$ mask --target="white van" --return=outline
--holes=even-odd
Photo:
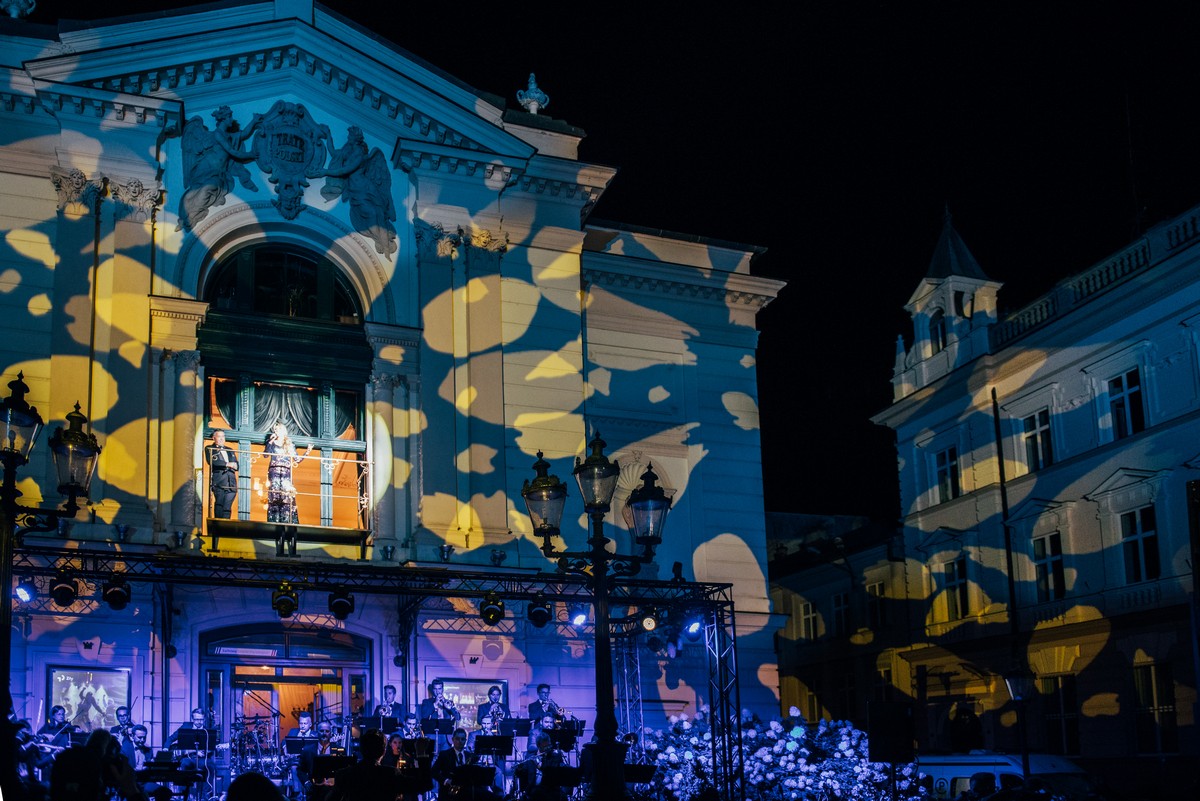
[[[970,789],[971,777],[979,773],[990,773],[994,778],[994,788],[998,791],[1022,785],[1022,760],[1020,755],[977,751],[967,754],[921,755],[917,763],[919,772],[930,778],[930,797],[934,799],[955,799]],[[1031,781],[1045,782],[1055,794],[1072,799],[1096,798],[1103,795],[1097,782],[1081,768],[1064,757],[1041,754],[1030,754],[1029,759]]]

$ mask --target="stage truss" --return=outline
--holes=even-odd
[[[90,585],[69,610],[50,605],[44,596],[16,614],[85,614],[100,607],[100,584],[120,574],[131,584],[147,584],[168,589],[178,585],[275,589],[285,580],[298,592],[328,593],[340,588],[352,593],[396,597],[401,640],[410,640],[421,626],[422,611],[429,599],[462,598],[476,600],[496,591],[507,603],[532,601],[539,592],[551,603],[589,602],[590,596],[584,577],[557,573],[507,572],[498,568],[459,564],[411,566],[357,562],[321,562],[283,558],[238,559],[170,551],[127,551],[73,550],[23,543],[14,548],[13,572],[16,576],[49,578],[65,569]],[[737,678],[734,608],[731,584],[681,581],[621,579],[611,582],[610,603],[615,607],[654,607],[686,613],[704,613],[705,640],[715,785],[723,800],[744,799],[744,763],[740,743],[740,701]],[[641,739],[640,671],[635,617],[613,620],[620,720]],[[511,612],[502,628],[487,627],[477,615],[454,615],[453,631],[513,633],[519,616]],[[570,624],[560,618],[549,623],[565,635]]]

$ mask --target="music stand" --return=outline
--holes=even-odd
[[[501,735],[477,735],[474,744],[474,751],[478,754],[485,754],[495,757],[510,757],[513,752],[513,737]]]
[[[420,738],[406,738],[402,739],[402,753],[412,757],[416,760],[430,760],[433,756],[434,745],[433,741],[427,738],[422,737]]]
[[[311,744],[315,745],[319,742],[317,738],[294,737],[286,737],[284,743],[284,749],[286,754],[294,756],[301,754],[305,746]]]
[[[549,736],[554,747],[559,750],[568,751],[573,750],[577,740],[577,736],[575,732],[568,729],[553,729],[545,731]]]
[[[586,721],[582,719],[574,718],[562,721],[558,729],[569,731],[577,736],[582,735],[586,726]]]
[[[545,766],[542,771],[543,777],[542,784],[554,787],[578,787],[582,780],[582,772],[580,768],[568,766]]]
[[[393,716],[371,716],[358,718],[355,723],[362,731],[371,728],[376,728],[380,731],[389,734],[401,728],[398,718]]]
[[[207,729],[182,729],[176,734],[175,749],[186,751],[205,751],[212,750],[217,741],[215,732]]]
[[[533,722],[529,719],[513,718],[502,720],[499,725],[500,735],[512,737],[516,736],[523,737],[529,737]]]
[[[311,777],[315,783],[331,777],[337,771],[355,764],[355,758],[350,756],[319,755],[314,756]]]
[[[447,718],[440,719],[432,718],[428,718],[421,721],[422,732],[428,735],[433,734],[440,734],[448,737],[452,735],[454,730],[454,723],[453,719]]]

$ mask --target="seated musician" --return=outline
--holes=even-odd
[[[404,761],[403,746],[403,734],[400,732],[394,732],[388,737],[387,748],[380,764],[384,766],[397,768],[401,767]]]
[[[439,787],[451,787],[453,782],[453,772],[456,767],[475,764],[475,754],[466,748],[467,736],[465,729],[460,728],[455,730],[452,736],[451,747],[440,752],[433,766],[433,778]]]
[[[64,706],[54,704],[51,708],[46,724],[37,731],[38,740],[54,749],[61,751],[71,745],[70,734],[81,730],[66,721],[66,711]]]
[[[536,736],[536,750],[531,757],[520,763],[514,770],[514,776],[519,793],[525,794],[532,801],[559,801],[566,797],[564,789],[560,786],[543,781],[545,768],[567,766],[567,761],[562,752],[552,748],[550,735],[544,731],[539,731]]]
[[[119,706],[115,711],[117,721],[117,725],[110,727],[109,731],[115,736],[119,738],[123,743],[131,740],[133,724],[129,708],[125,706]]]
[[[317,725],[315,742],[305,745],[292,772],[294,788],[298,797],[307,797],[311,800],[315,797],[324,794],[327,790],[320,793],[314,791],[314,783],[312,779],[314,759],[318,756],[331,756],[344,754],[344,749],[332,743],[332,724],[328,721],[323,721]],[[315,785],[327,788],[333,785],[330,777]]]
[[[361,762],[336,772],[333,777],[334,785],[329,797],[330,801],[393,801],[405,792],[405,783],[396,770],[378,765],[386,747],[385,736],[377,729],[369,729],[360,736]]]
[[[134,724],[127,729],[130,737],[121,740],[121,752],[137,774],[141,774],[147,768],[147,762],[152,758],[152,750],[147,744],[148,730],[144,725]],[[171,798],[172,793],[169,787],[160,782],[146,781],[144,777],[139,775],[137,779],[147,797],[164,801]]]
[[[206,715],[202,709],[194,708],[190,714],[190,722],[182,725],[170,736],[163,747],[167,750],[184,752],[181,759],[180,770],[184,772],[195,772],[199,774],[200,798],[208,798],[208,786],[213,775],[210,759],[218,741],[216,732],[205,727]],[[181,741],[181,733],[194,731],[203,733],[195,743],[189,743],[186,752]]]
[[[298,726],[289,730],[287,737],[292,738],[308,738],[317,739],[317,734],[313,729],[313,722],[311,712],[305,711],[300,711],[297,716]]]
[[[414,712],[408,712],[403,719],[403,725],[401,732],[404,739],[414,739],[423,738],[424,736],[417,714]]]
[[[532,726],[527,743],[527,756],[530,757],[537,753],[537,738],[540,732],[551,732],[557,728],[557,721],[552,715],[547,714],[538,719],[533,719]]]

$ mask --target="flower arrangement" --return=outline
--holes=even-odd
[[[765,723],[748,711],[743,711],[739,731],[743,756],[746,797],[755,801],[882,801],[892,798],[891,765],[869,762],[867,736],[847,721],[821,721],[815,726],[809,726],[794,706],[787,717]],[[643,742],[647,760],[658,766],[653,780],[655,792],[674,801],[700,801],[718,797],[714,787],[712,736],[707,707],[692,715],[671,716],[666,730],[646,729]],[[920,785],[914,764],[896,766],[896,794],[898,798],[924,798],[927,792]]]

